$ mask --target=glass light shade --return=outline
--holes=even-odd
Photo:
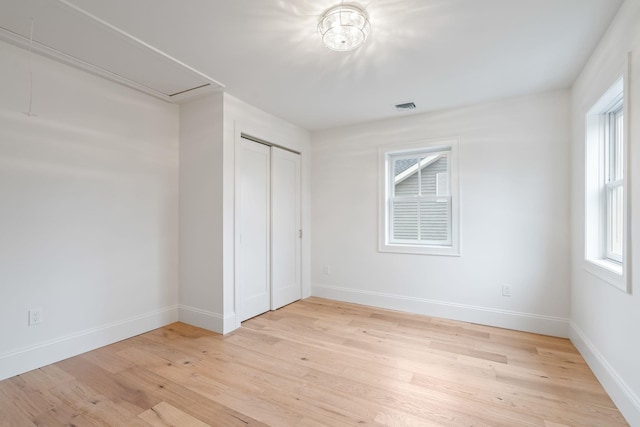
[[[368,20],[364,11],[357,7],[352,5],[338,5],[328,10],[322,17],[318,25],[318,30],[321,38],[325,46],[331,50],[340,51],[347,51],[355,49],[364,43],[370,31],[370,25]]]

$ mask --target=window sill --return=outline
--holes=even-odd
[[[425,255],[446,256],[459,257],[460,255],[458,248],[450,246],[424,246],[400,244],[381,244],[379,247],[379,252],[390,253],[399,253],[410,254]]]
[[[613,286],[617,289],[622,291],[628,293],[628,288],[623,266],[624,265],[605,259],[586,259],[584,267],[586,271]]]

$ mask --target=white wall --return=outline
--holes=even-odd
[[[640,198],[640,149],[640,53],[640,0],[627,0],[624,4],[574,85],[572,91],[572,240],[571,338],[631,425],[640,425],[640,309],[640,281],[638,275],[640,264],[640,252],[637,246],[640,241],[640,216],[638,206]],[[625,70],[628,51],[633,53],[631,80],[626,82],[631,88],[629,103],[632,110],[625,112],[625,120],[631,121],[631,170],[631,219],[633,251],[631,253],[632,295],[624,293],[587,272],[584,268],[584,205],[585,171],[584,167],[585,115],[588,110]]]
[[[180,110],[180,320],[190,324],[216,331],[222,332],[223,316],[222,291],[223,269],[222,238],[223,233],[222,200],[223,177],[222,173],[223,155],[223,93],[214,93],[181,105]]]
[[[262,140],[301,153],[301,164],[302,181],[301,185],[302,199],[301,211],[303,235],[301,253],[302,295],[304,299],[310,295],[310,247],[311,243],[310,222],[310,136],[309,132],[252,106],[232,96],[224,94],[224,194],[223,198],[224,220],[223,242],[224,248],[224,289],[223,293],[225,320],[224,332],[228,332],[240,326],[240,320],[235,316],[238,293],[235,284],[234,260],[235,256],[234,234],[235,214],[234,198],[235,190],[235,147],[242,133],[258,138]]]
[[[312,135],[312,261],[311,268],[312,294],[330,298],[567,337],[569,310],[569,91],[558,91],[452,110],[411,116],[319,132]],[[452,257],[383,253],[377,252],[378,206],[378,146],[441,138],[459,137],[461,257]],[[502,283],[512,284],[512,297],[502,297]],[[329,266],[330,274],[325,274],[324,267]]]
[[[8,377],[169,323],[177,319],[178,229],[178,120],[177,107],[39,56],[33,58],[34,89],[33,110],[37,117],[27,117],[29,79],[26,51],[0,42],[0,240],[0,379]],[[27,309],[42,307],[44,323],[27,327]]]

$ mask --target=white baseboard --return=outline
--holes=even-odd
[[[395,310],[474,323],[567,338],[569,331],[569,319],[476,306],[412,297],[318,284],[313,284],[312,289],[312,295],[325,298]]]
[[[225,334],[230,332],[236,328],[235,321],[235,312],[224,316],[221,314],[185,305],[179,305],[179,314],[178,318],[182,322],[221,334]]]
[[[157,310],[105,325],[61,337],[24,348],[5,353],[0,355],[0,380],[24,373],[37,368],[111,344],[172,323],[178,321],[178,305]]]
[[[632,426],[640,426],[640,398],[629,388],[625,382],[574,322],[570,322],[570,339],[579,351],[595,375],[627,421]]]

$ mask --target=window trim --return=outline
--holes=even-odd
[[[427,255],[460,256],[459,237],[459,176],[458,162],[459,138],[453,137],[408,143],[391,144],[378,147],[379,169],[378,173],[379,179],[378,245],[378,252],[401,253]],[[434,244],[430,245],[405,243],[397,240],[392,242],[391,236],[390,211],[391,191],[388,176],[391,166],[389,160],[389,155],[410,154],[423,151],[437,152],[442,151],[448,151],[449,159],[449,191],[451,215],[450,228],[450,245],[442,245]]]
[[[630,116],[628,86],[625,82],[629,73],[624,73],[594,104],[585,115],[585,187],[584,210],[585,217],[584,232],[584,269],[617,289],[627,293],[631,293],[629,253],[629,185],[629,169],[630,163],[628,154],[630,121],[626,118]],[[623,253],[620,259],[609,252],[609,214],[611,189],[619,186],[623,187]],[[610,168],[608,154],[610,149],[605,145],[610,143],[611,133],[610,121],[612,112],[624,110],[623,129],[623,175],[621,180],[609,181]]]

